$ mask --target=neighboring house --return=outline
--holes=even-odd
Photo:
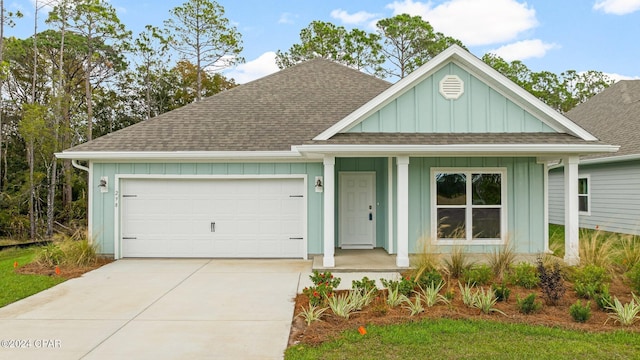
[[[436,246],[465,245],[471,253],[488,253],[509,240],[520,254],[536,254],[547,250],[546,188],[547,162],[562,159],[576,165],[579,156],[616,151],[558,113],[460,47],[454,45],[394,85],[324,59],[311,60],[64,151],[58,155],[89,171],[89,230],[101,253],[122,257],[239,257],[306,258],[311,254],[322,254],[324,267],[336,266],[335,248],[358,249],[385,248],[402,268],[409,265],[409,254],[416,251],[420,241],[432,241]],[[567,260],[577,259],[577,193],[565,212],[576,224],[567,231]],[[570,167],[565,181],[577,182],[577,167]],[[88,162],[88,168],[78,165],[78,160]]]
[[[631,234],[640,234],[640,80],[624,80],[616,83],[566,114],[573,121],[588,131],[596,135],[602,142],[620,145],[619,152],[611,154],[596,154],[582,157],[580,163],[578,181],[574,186],[578,188],[578,197],[580,214],[579,227]],[[564,201],[563,167],[560,166],[551,170],[549,176],[549,218],[551,223],[564,225]]]

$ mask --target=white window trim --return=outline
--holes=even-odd
[[[431,236],[433,244],[442,245],[498,245],[505,244],[507,229],[507,205],[508,201],[507,194],[507,167],[502,167],[440,167],[436,168],[431,168],[430,175],[430,194],[431,222]],[[472,227],[468,226],[472,220],[471,212],[472,206],[465,205],[467,213],[466,218],[468,222],[466,227],[467,229],[466,239],[463,240],[459,239],[437,239],[437,232],[438,223],[437,214],[437,185],[435,179],[436,173],[455,173],[476,174],[497,173],[501,174],[501,219],[500,239],[472,239]],[[469,201],[469,197],[473,195],[469,190],[471,183],[467,182],[467,204]]]
[[[578,199],[582,196],[586,196],[587,198],[587,211],[580,211],[579,209],[579,215],[583,215],[590,216],[591,214],[591,184],[590,177],[589,173],[584,175],[579,175],[578,178],[578,186],[581,179],[586,179],[587,181],[587,193],[585,194],[580,194],[580,191],[578,187]],[[579,201],[578,203],[578,210],[579,208]]]

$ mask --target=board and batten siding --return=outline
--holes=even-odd
[[[581,214],[579,218],[580,227],[592,229],[596,228],[605,231],[640,235],[640,161],[634,161],[595,165],[580,165],[579,170],[579,176],[589,175],[589,188],[591,199],[590,215]],[[562,167],[549,171],[549,223],[564,225],[564,184],[563,179],[564,173]]]
[[[347,131],[352,133],[381,132],[422,133],[457,133],[554,132],[554,130],[525,110],[493,89],[483,82],[454,63],[450,63],[412,88],[408,90],[376,112]],[[439,82],[445,75],[457,75],[464,83],[464,92],[458,100],[448,100],[439,94]]]
[[[503,167],[507,169],[507,185],[507,238],[517,253],[542,253],[544,249],[545,230],[544,221],[544,167],[533,158],[524,158],[514,157],[500,158],[490,157],[484,158],[410,158],[409,169],[409,246],[410,252],[414,252],[419,244],[420,239],[430,240],[431,228],[431,201],[430,196],[431,168],[454,167],[464,168]],[[496,249],[496,245],[475,245],[466,247],[468,252],[475,253],[490,253]],[[441,251],[449,251],[451,246],[442,246]]]
[[[323,168],[321,163],[101,163],[94,162],[91,164],[93,185],[98,184],[101,177],[108,177],[109,189],[107,193],[101,193],[96,185],[92,190],[91,214],[92,218],[92,237],[98,248],[98,252],[102,254],[114,254],[114,243],[117,239],[117,234],[114,233],[115,198],[114,189],[116,175],[203,175],[307,175],[307,250],[309,254],[317,254],[322,253],[322,238],[323,234],[322,219],[323,214],[322,210],[323,194],[314,192],[314,177],[323,175]]]

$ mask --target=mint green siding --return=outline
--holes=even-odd
[[[347,131],[356,133],[363,132],[442,133],[487,133],[510,132],[554,132],[554,130],[522,108],[455,64],[450,63],[408,90],[379,110]],[[446,75],[457,75],[464,83],[464,93],[456,100],[446,100],[439,92],[439,82]]]
[[[544,249],[544,170],[543,165],[537,164],[535,158],[497,158],[491,157],[479,158],[411,158],[409,166],[409,252],[415,252],[418,239],[422,237],[430,238],[431,232],[431,205],[430,192],[432,167],[467,167],[471,168],[494,167],[504,167],[507,171],[507,197],[506,201],[507,219],[507,237],[518,253],[541,253]],[[478,253],[490,253],[495,247],[490,245],[475,245],[469,247],[468,251]]]
[[[382,247],[388,250],[388,208],[387,204],[388,194],[388,166],[387,158],[336,158],[336,184],[337,184],[340,172],[344,171],[355,172],[359,171],[376,173],[376,232],[376,247]],[[339,186],[336,186],[336,193],[335,202],[336,206],[335,219],[336,226],[335,235],[336,247],[340,243],[338,226],[339,222]]]
[[[322,253],[322,206],[323,200],[322,193],[316,193],[314,187],[314,177],[323,175],[323,167],[321,163],[119,163],[97,163],[93,162],[92,167],[93,184],[98,184],[101,177],[106,176],[109,182],[109,192],[101,193],[95,185],[92,190],[92,235],[100,253],[105,254],[114,254],[114,246],[117,236],[114,232],[115,200],[115,175],[129,175],[133,174],[142,175],[307,175],[307,229],[308,253]]]

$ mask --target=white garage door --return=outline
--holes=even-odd
[[[126,179],[122,181],[121,190],[122,231],[121,246],[123,257],[237,257],[260,258],[304,258],[305,246],[304,222],[305,206],[303,179],[184,179]]]

